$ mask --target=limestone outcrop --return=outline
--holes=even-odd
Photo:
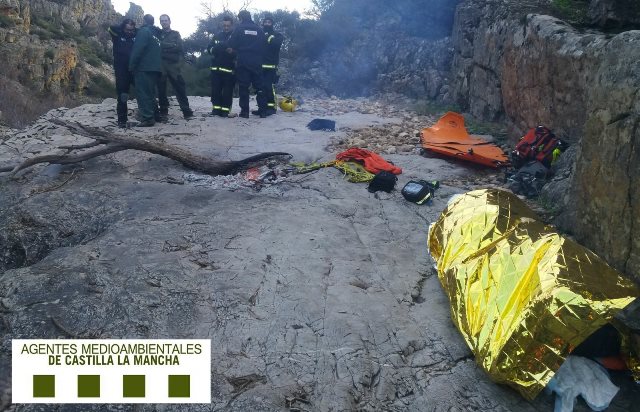
[[[0,120],[20,126],[15,119],[21,118],[30,119],[25,113],[33,112],[32,118],[48,108],[72,99],[77,99],[87,94],[101,96],[112,75],[108,63],[111,55],[109,38],[105,26],[122,18],[114,10],[110,0],[66,0],[58,1],[36,0],[0,0],[0,52],[3,57],[0,61],[0,86],[4,91],[3,101],[0,105],[4,118]]]
[[[574,172],[566,184],[562,197],[547,200],[563,211],[555,222],[622,271],[637,276],[640,272],[640,191],[638,184],[640,169],[637,146],[640,141],[640,95],[640,31],[628,31],[617,34],[578,30],[553,17],[533,13],[535,4],[489,1],[465,1],[458,7],[453,35],[454,54],[451,69],[451,98],[463,108],[480,118],[508,123],[513,141],[527,129],[538,124],[545,124],[575,147]]]

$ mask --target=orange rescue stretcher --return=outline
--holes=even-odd
[[[509,160],[507,156],[499,147],[476,136],[469,135],[464,125],[464,119],[462,115],[454,112],[448,112],[441,117],[435,125],[423,129],[421,135],[421,140],[422,146],[426,151],[449,157],[463,160],[490,167],[497,168],[509,165]]]

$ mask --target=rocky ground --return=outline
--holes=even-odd
[[[336,151],[361,141],[403,169],[395,192],[370,194],[363,184],[348,183],[337,169],[327,168],[303,175],[292,175],[286,162],[279,158],[234,176],[211,177],[194,172],[171,160],[144,152],[124,151],[68,166],[38,166],[12,179],[0,174],[0,410],[42,410],[35,406],[11,405],[10,343],[13,338],[204,338],[212,340],[212,405],[196,405],[190,410],[282,410],[551,411],[554,399],[545,393],[530,403],[508,387],[495,384],[477,367],[464,341],[451,322],[448,301],[433,271],[426,244],[427,226],[437,218],[451,195],[501,182],[501,174],[418,154],[417,132],[436,119],[410,112],[401,101],[397,108],[371,100],[306,99],[296,113],[280,113],[266,119],[225,119],[208,117],[209,103],[206,98],[191,98],[197,117],[189,121],[182,120],[176,107],[171,108],[169,124],[127,131],[133,136],[160,140],[219,159],[239,159],[264,151],[291,152],[294,162],[331,161]],[[87,141],[48,121],[54,116],[116,131],[113,99],[101,104],[54,110],[23,131],[11,131],[0,140],[0,165],[49,152],[61,144],[79,144]],[[415,177],[443,182],[432,204],[420,206],[404,201],[398,189]],[[628,411],[640,400],[640,390],[621,376],[613,377],[622,389],[609,410]],[[314,118],[330,118],[337,122],[337,132],[308,131],[306,124]],[[96,410],[185,410],[181,405],[92,407]],[[87,410],[92,408],[67,406],[58,410]],[[582,402],[575,410],[588,410]]]

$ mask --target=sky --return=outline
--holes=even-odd
[[[212,4],[214,11],[222,11],[225,3],[230,11],[237,12],[245,3],[250,3],[248,9],[251,11],[266,10],[273,11],[279,9],[286,9],[292,11],[296,10],[302,14],[307,10],[311,8],[311,0],[298,0],[294,1],[280,0],[134,0],[133,2],[142,7],[145,13],[153,15],[156,20],[156,25],[159,25],[159,16],[162,14],[168,14],[171,19],[171,25],[172,29],[179,31],[182,37],[186,37],[195,31],[198,17],[203,16],[201,4],[203,3]],[[129,8],[130,0],[112,0],[115,10],[121,14],[125,14]]]

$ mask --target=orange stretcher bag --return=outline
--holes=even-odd
[[[425,151],[448,157],[454,158],[471,162],[485,166],[496,168],[509,165],[509,160],[507,156],[499,147],[476,136],[469,135],[464,125],[464,119],[462,115],[454,112],[448,112],[439,119],[434,126],[422,129],[421,140],[422,146]]]

